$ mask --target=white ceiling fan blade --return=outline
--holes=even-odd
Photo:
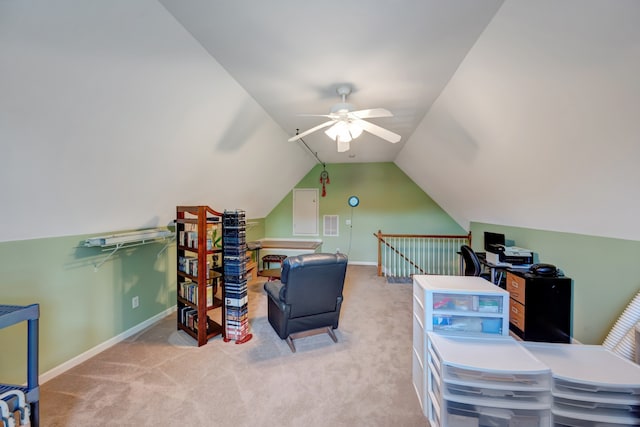
[[[323,128],[331,125],[335,123],[337,121],[335,120],[330,120],[301,133],[296,135],[295,136],[288,139],[289,142],[295,141],[305,136]]]
[[[396,143],[400,141],[401,136],[395,133],[381,127],[372,123],[368,122],[364,120],[354,120],[354,122],[360,126],[366,131],[370,133],[388,141],[392,143]]]
[[[330,114],[329,115],[325,114],[297,114],[298,117],[325,117],[335,119],[334,115]]]
[[[348,113],[356,118],[364,119],[369,118],[389,117],[393,117],[393,115],[390,111],[383,108],[377,108],[373,109],[369,109],[354,111]]]

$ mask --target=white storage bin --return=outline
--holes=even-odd
[[[631,424],[625,422],[621,423],[609,422],[596,421],[583,419],[574,418],[566,416],[558,415],[552,412],[552,417],[553,421],[552,425],[555,427],[627,427]]]
[[[546,427],[550,425],[551,414],[549,409],[537,410],[510,409],[498,408],[487,406],[459,403],[444,399],[441,411],[440,418],[443,422],[442,427],[449,427],[484,426],[497,427]]]
[[[601,346],[595,345],[581,345],[529,342],[523,342],[522,345],[537,358],[549,366],[553,372],[553,388],[554,394],[560,393],[575,394],[590,400],[598,401],[600,397],[632,399],[640,400],[640,367],[632,362],[617,355]]]
[[[584,414],[584,418],[591,419],[595,417],[604,417],[628,422],[632,425],[640,424],[640,420],[637,415],[640,415],[640,406],[622,404],[607,402],[592,402],[583,400],[571,399],[554,396],[554,409],[567,411]]]
[[[626,417],[612,416],[597,410],[591,411],[575,411],[567,410],[562,407],[554,407],[552,410],[552,416],[555,424],[574,426],[595,426],[599,427],[610,426],[616,427],[621,426],[636,426],[640,425],[640,421],[637,417],[629,416]]]
[[[637,387],[629,385],[615,384],[591,383],[580,380],[572,380],[560,378],[555,378],[553,384],[554,391],[561,393],[568,393],[581,395],[588,399],[592,396],[598,396],[614,398],[630,398],[640,402],[640,387]]]
[[[551,408],[551,394],[546,390],[538,390],[529,388],[523,389],[505,389],[481,387],[445,382],[443,385],[445,398],[461,402],[468,401],[483,402],[500,407],[513,408],[517,407],[533,409],[534,408]]]
[[[457,316],[434,314],[432,319],[433,325],[433,331],[442,332],[455,332],[478,333],[500,335],[505,335],[503,332],[503,322],[501,318],[476,315],[472,316],[457,315]]]
[[[470,311],[473,312],[496,313],[502,313],[504,309],[503,304],[504,298],[501,296],[478,294],[479,295],[454,293],[443,293],[433,292],[433,312],[441,311],[464,312]]]
[[[428,372],[431,365],[441,378],[442,360],[437,353],[428,349],[428,338],[418,335],[417,330],[420,326],[424,328],[425,334],[433,330],[492,338],[501,335],[507,337],[509,333],[509,293],[480,277],[435,275],[413,275],[413,313],[420,322],[414,322],[413,348],[424,365],[424,380],[419,385],[420,380],[414,371],[413,380],[415,389],[428,388]],[[428,390],[424,390],[424,396],[419,397],[424,412],[429,412]]]
[[[539,374],[532,374],[508,372],[503,373],[492,371],[483,371],[475,369],[469,369],[447,365],[443,367],[443,377],[449,379],[456,380],[467,384],[484,385],[514,389],[514,388],[531,387],[539,389],[550,389],[550,382],[548,374],[543,373]]]
[[[481,387],[509,389],[534,388],[541,390],[550,390],[551,384],[551,371],[547,366],[534,357],[511,337],[490,337],[480,338],[460,335],[440,334],[428,332],[428,348],[441,362],[441,376],[444,382],[453,382]]]

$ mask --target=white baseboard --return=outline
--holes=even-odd
[[[353,261],[349,260],[348,263],[350,265],[362,265],[373,266],[377,266],[377,262],[359,261]]]
[[[156,323],[170,314],[176,311],[177,307],[173,306],[160,313],[142,322],[112,338],[65,362],[46,372],[39,376],[39,383],[42,384],[65,372],[116,344]]]

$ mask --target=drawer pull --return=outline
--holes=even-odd
[[[511,282],[511,286],[514,288],[519,288],[519,285],[517,281],[513,280]]]
[[[517,292],[513,292],[512,290],[511,294],[512,298],[517,299],[521,298],[520,297],[520,294]]]

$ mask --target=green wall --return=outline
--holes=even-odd
[[[154,243],[118,251],[96,271],[94,265],[108,255],[99,248],[86,248],[80,246],[84,239],[93,236],[72,236],[0,243],[0,304],[19,305],[40,303],[40,375],[108,340],[175,305],[175,245],[171,245],[158,256],[165,243]],[[26,383],[26,321],[0,331],[0,383]],[[139,308],[132,309],[132,296],[139,296]]]
[[[393,163],[375,163],[329,164],[326,167],[331,182],[326,186],[326,197],[320,197],[319,210],[320,234],[317,238],[323,239],[322,252],[334,252],[338,249],[348,254],[351,262],[377,263],[377,240],[373,235],[381,229],[383,233],[432,234],[468,234],[403,172]],[[292,190],[269,214],[265,219],[265,233],[266,237],[287,238],[301,238],[292,235],[293,193]],[[318,163],[294,188],[318,188],[321,195],[320,174],[324,168]],[[339,237],[322,236],[322,215],[339,215]],[[360,199],[360,205],[353,209],[347,205],[347,198],[352,195],[357,195]],[[345,224],[346,219],[352,219],[352,228]],[[351,231],[351,244],[349,237]]]
[[[530,249],[537,255],[536,261],[553,264],[562,270],[566,276],[573,279],[573,300],[572,333],[575,339],[585,344],[602,344],[607,334],[615,322],[640,289],[640,276],[634,267],[640,258],[640,242],[626,240],[503,226],[480,223],[471,223],[473,248],[477,250],[483,250],[484,241],[483,236],[484,231],[504,233],[507,240],[512,240],[516,246]]]
[[[164,243],[155,243],[119,251],[96,271],[94,266],[107,255],[98,248],[85,248],[80,244],[91,235],[82,235],[0,243],[0,304],[24,305],[38,302],[41,306],[40,335],[40,374],[44,373],[175,306],[175,245],[171,244],[163,251]],[[419,234],[467,234],[463,229],[393,163],[371,163],[367,164],[329,164],[326,168],[330,176],[326,197],[320,197],[319,214],[340,215],[340,237],[317,236],[324,241],[322,251],[333,252],[338,248],[349,255],[351,262],[375,264],[377,259],[375,232]],[[538,261],[555,264],[573,279],[573,336],[584,344],[600,344],[615,321],[640,288],[640,278],[633,267],[640,256],[640,242],[478,223],[472,223],[473,245],[476,250],[483,248],[483,231],[502,232],[518,246],[529,248],[538,253]],[[22,383],[26,381],[26,323],[0,330],[0,383]],[[247,241],[267,237],[292,238],[292,191],[265,218],[248,220]],[[297,184],[296,188],[321,188],[319,181],[322,165],[317,165]],[[350,195],[360,196],[360,206],[353,209],[346,204]],[[140,308],[131,309],[132,296],[140,296]],[[347,226],[344,220],[352,218],[353,229]],[[353,238],[349,251],[349,231]]]

